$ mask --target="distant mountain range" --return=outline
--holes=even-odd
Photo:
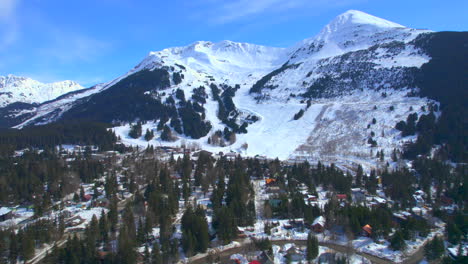
[[[83,87],[74,81],[64,81],[45,84],[26,77],[20,77],[12,75],[0,76],[0,107],[4,107],[12,103],[18,102],[34,104],[44,103],[45,102],[56,98],[64,94],[74,91],[83,89]]]
[[[185,47],[177,47],[151,53],[140,63],[120,78],[86,89],[70,81],[48,85],[43,85],[30,79],[14,77],[0,77],[0,125],[4,127],[21,127],[66,120],[86,120],[112,123],[115,131],[124,143],[135,145],[161,145],[195,144],[212,151],[235,151],[248,155],[263,155],[287,159],[340,161],[343,165],[359,163],[374,167],[376,151],[385,153],[384,161],[389,160],[394,149],[400,149],[416,136],[404,136],[394,126],[414,112],[419,116],[431,113],[440,116],[439,106],[455,98],[466,98],[466,74],[467,32],[435,32],[410,28],[355,10],[350,10],[336,17],[314,37],[304,40],[289,48],[278,48],[228,41],[216,43],[200,41]],[[141,137],[135,139],[128,136],[131,125],[142,121],[143,132],[153,130],[156,136],[148,142]],[[168,141],[166,135],[161,138],[162,131],[170,132],[172,140]]]

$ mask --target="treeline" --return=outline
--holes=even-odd
[[[108,150],[113,148],[117,139],[114,133],[108,130],[108,125],[101,123],[75,121],[77,122],[62,122],[39,126],[32,126],[21,129],[0,129],[0,155],[11,155],[12,151],[22,149],[29,148],[52,149],[59,145],[67,144],[88,145],[98,146],[102,150]]]
[[[52,201],[57,200],[72,192],[76,191],[81,182],[88,183],[104,174],[104,166],[100,161],[84,156],[67,156],[75,159],[68,164],[57,152],[45,151],[39,154],[33,151],[28,151],[19,157],[8,157],[0,158],[0,200],[0,204],[6,205],[21,204],[33,204],[36,215],[40,216],[44,210],[48,208],[52,203]],[[47,187],[47,192],[43,192],[46,185]]]

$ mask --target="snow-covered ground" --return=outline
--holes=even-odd
[[[293,121],[293,116],[301,109],[306,109],[306,105],[298,100],[291,99],[287,102],[274,100],[258,103],[248,94],[248,90],[245,86],[239,90],[234,100],[237,107],[254,113],[260,120],[249,126],[247,134],[237,134],[237,140],[233,145],[225,147],[214,146],[207,143],[210,133],[205,137],[195,140],[178,134],[178,140],[171,142],[165,142],[160,139],[160,134],[156,132],[155,138],[148,142],[141,138],[137,139],[129,138],[130,124],[114,128],[115,133],[121,137],[123,144],[145,147],[149,145],[158,146],[179,146],[183,144],[191,144],[216,153],[221,151],[225,153],[232,151],[251,157],[258,155],[285,160],[290,159],[298,161],[319,161],[352,166],[362,164],[366,169],[378,166],[380,160],[376,158],[377,151],[384,151],[386,161],[391,161],[391,154],[394,149],[401,149],[405,143],[416,138],[412,137],[401,138],[401,132],[394,128],[397,122],[405,120],[410,113],[428,114],[427,106],[431,101],[427,99],[415,97],[406,97],[408,91],[396,91],[388,90],[386,98],[382,96],[382,91],[357,91],[350,95],[338,98],[315,100],[305,112],[302,118]],[[216,105],[213,109],[207,106],[207,118],[213,117],[213,131],[222,126],[216,116]],[[157,123],[149,122],[143,125],[143,132],[147,129],[155,130]],[[371,136],[377,143],[377,147],[372,147],[367,142]],[[247,144],[247,149],[243,148],[243,144]],[[376,123],[371,123],[375,117]]]

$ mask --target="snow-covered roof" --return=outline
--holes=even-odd
[[[12,211],[8,208],[6,207],[1,207],[0,210],[0,216],[7,214]]]
[[[374,197],[374,200],[379,203],[386,203],[386,200],[382,198],[378,197]]]
[[[454,246],[456,247],[447,248],[447,249],[453,257],[454,256],[459,256],[459,246]],[[462,254],[460,255],[464,256],[467,256],[468,254],[468,245],[463,245],[462,248]]]
[[[325,226],[326,221],[324,217],[322,216],[320,216],[316,218],[312,224],[313,227],[315,225],[318,224],[322,226]]]

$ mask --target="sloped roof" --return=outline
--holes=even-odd
[[[6,207],[1,207],[0,210],[0,216],[8,214],[8,213],[12,211],[8,208]]]
[[[324,217],[322,216],[317,217],[314,221],[313,220],[312,226],[319,224],[319,225],[324,226],[325,226],[326,221]]]

